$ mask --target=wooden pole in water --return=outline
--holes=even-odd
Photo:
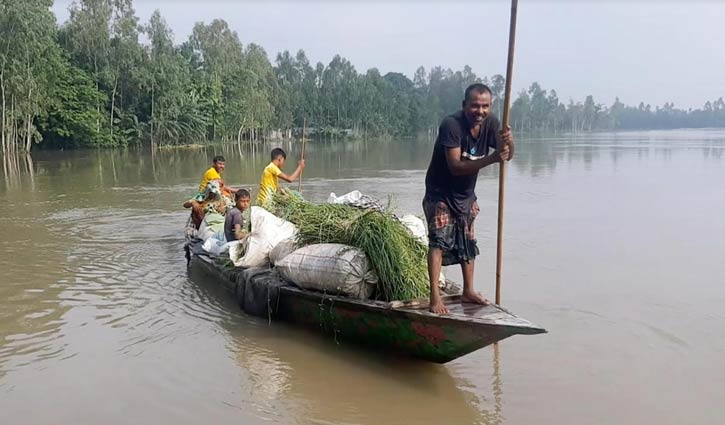
[[[304,160],[306,143],[305,132],[306,134],[306,118],[304,118],[303,121],[302,145],[301,158],[301,160]],[[301,192],[302,184],[302,171],[300,171],[300,174],[298,184],[298,192]]]
[[[505,179],[506,172],[505,161],[501,161],[499,169],[499,185],[498,208],[497,250],[496,265],[496,304],[501,305],[502,244],[504,207]],[[509,114],[511,95],[511,89],[513,68],[517,8],[518,0],[512,0],[511,7],[510,27],[509,38],[507,68],[505,86],[505,93],[503,109],[503,116],[502,129],[507,129],[509,125]]]

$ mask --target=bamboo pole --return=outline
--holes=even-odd
[[[500,367],[499,346],[497,341],[493,346],[493,376],[492,387],[494,399],[494,417],[500,422],[503,417],[502,413],[503,405],[503,393],[502,382],[500,372]]]
[[[304,118],[303,123],[302,143],[301,160],[304,160],[306,143],[306,139],[305,135],[306,131],[306,118]],[[302,188],[302,173],[303,169],[300,172],[298,184],[298,192],[301,192]]]
[[[496,269],[496,304],[501,305],[501,285],[502,263],[502,245],[503,227],[504,205],[505,183],[506,169],[504,161],[501,161],[499,168],[499,185],[498,208],[497,246]],[[509,38],[507,68],[505,86],[505,93],[503,109],[503,118],[502,129],[507,129],[509,125],[510,112],[511,88],[513,69],[517,8],[518,0],[512,0],[511,7],[510,27]]]

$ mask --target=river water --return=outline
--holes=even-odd
[[[31,171],[25,159],[4,168],[0,193],[0,422],[4,424],[526,424],[719,424],[725,414],[725,308],[725,130],[610,133],[519,140],[516,156],[508,168],[504,250],[503,306],[550,331],[539,336],[516,336],[442,366],[365,352],[305,330],[244,315],[219,285],[195,268],[187,269],[182,249],[185,212],[179,205],[193,193],[213,154],[223,151],[227,158],[226,180],[232,185],[256,188],[271,146],[199,150],[35,152]],[[419,213],[431,141],[310,143],[304,177],[304,194],[317,202],[355,188],[386,200],[390,193],[399,212]],[[480,173],[477,191],[482,212],[475,225],[482,253],[477,262],[476,286],[492,297],[494,284],[497,171],[493,167]],[[289,172],[298,155],[298,145],[282,144],[290,153]]]

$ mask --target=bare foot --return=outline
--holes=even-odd
[[[448,314],[449,312],[447,308],[445,306],[440,300],[436,300],[435,302],[431,302],[429,309],[430,312],[438,314]]]
[[[480,304],[485,306],[491,304],[491,302],[485,298],[479,293],[474,291],[468,292],[463,292],[461,299],[463,303],[471,303]]]

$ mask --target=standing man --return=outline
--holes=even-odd
[[[449,313],[441,300],[438,284],[441,266],[460,263],[464,282],[462,301],[467,302],[488,305],[489,301],[473,289],[474,261],[479,252],[474,234],[474,220],[479,211],[474,192],[479,170],[492,164],[511,159],[514,151],[514,140],[509,127],[501,131],[499,120],[491,114],[492,94],[490,88],[482,84],[473,84],[466,89],[461,110],[445,118],[440,125],[431,160],[426,176],[426,190],[423,202],[423,207],[427,222],[429,235],[428,268],[430,284],[430,311],[439,314]],[[489,154],[489,148],[495,151]]]

